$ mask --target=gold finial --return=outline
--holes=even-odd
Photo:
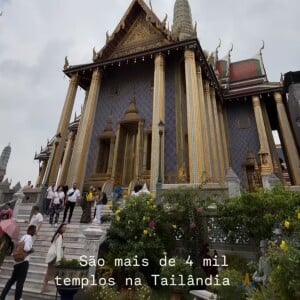
[[[194,29],[194,34],[197,35],[197,22],[195,21],[194,27],[193,31]]]
[[[98,54],[95,49],[95,46],[93,49],[93,58],[92,58],[94,62],[98,59]]]
[[[165,26],[166,28],[166,24],[168,16],[166,13],[165,17],[162,22],[164,28]]]
[[[262,50],[264,49],[265,43],[264,45],[264,40],[262,40],[262,44],[263,43],[261,48],[260,49],[260,55],[262,55]]]
[[[281,83],[285,82],[284,81],[284,77],[283,73],[281,73],[280,80]]]
[[[228,53],[229,56],[231,52],[232,52],[233,48],[233,43],[231,43],[231,48]]]
[[[216,52],[218,52],[218,50],[221,46],[221,39],[219,37],[219,43],[216,49]]]
[[[65,69],[69,68],[69,64],[67,56],[65,58],[64,70],[67,70]]]
[[[108,43],[110,39],[109,32],[107,29],[106,34],[106,43]]]

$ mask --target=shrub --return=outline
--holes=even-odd
[[[161,273],[161,277],[167,278],[168,280],[173,277],[174,277],[175,286],[170,285],[166,286],[171,290],[175,292],[179,292],[184,293],[188,291],[191,287],[187,285],[181,285],[180,282],[187,283],[187,282],[189,275],[192,275],[192,269],[190,265],[186,263],[187,262],[183,259],[178,257],[174,257],[175,262],[174,266],[168,265],[162,267]]]
[[[217,205],[220,225],[227,234],[233,233],[237,233],[241,228],[247,231],[248,235],[256,240],[257,244],[262,240],[271,238],[274,227],[277,223],[289,218],[295,211],[295,207],[300,206],[300,195],[299,193],[287,191],[280,187],[277,187],[271,191],[265,190],[260,190],[253,193],[247,192],[243,193],[241,197],[229,199]]]
[[[115,215],[112,220],[112,223],[107,235],[106,245],[108,246],[108,250],[106,260],[110,266],[114,267],[113,273],[119,286],[124,286],[126,277],[134,277],[137,272],[141,272],[149,283],[151,282],[151,274],[159,272],[159,260],[167,250],[173,246],[168,244],[170,238],[165,213],[155,205],[154,200],[150,195],[144,195],[137,197],[129,197],[125,208],[116,210]],[[135,267],[128,264],[127,267],[123,266],[115,266],[115,259],[125,259],[137,262],[139,266]],[[143,260],[148,262],[148,266],[143,266]]]
[[[209,288],[214,292],[218,294],[217,299],[220,300],[242,300],[246,299],[247,294],[246,290],[243,286],[244,275],[242,272],[235,270],[231,268],[227,268],[223,270],[222,270],[219,275],[219,279],[220,283],[222,283],[224,278],[228,278],[230,285],[215,285]]]

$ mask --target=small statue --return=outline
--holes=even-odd
[[[267,242],[266,240],[262,240],[261,242],[260,240],[260,250],[262,255],[260,256],[258,264],[258,270],[256,270],[252,277],[253,281],[265,285],[269,282],[269,278],[271,271],[271,266],[266,256],[267,252]]]

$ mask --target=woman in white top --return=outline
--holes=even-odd
[[[54,195],[54,187],[53,185],[48,187],[46,197],[44,201],[45,201],[44,204],[44,210],[43,212],[47,215],[51,214],[50,213],[49,208],[49,206]]]
[[[52,238],[50,247],[47,254],[46,259],[46,263],[48,263],[48,265],[46,273],[44,279],[42,290],[41,292],[44,293],[48,292],[48,282],[52,280],[57,276],[56,271],[55,264],[63,259],[64,255],[63,250],[63,235],[65,232],[67,227],[66,224],[62,223],[58,228]]]
[[[50,216],[49,223],[52,224],[53,224],[53,218],[55,214],[55,222],[54,226],[57,226],[58,221],[59,217],[60,211],[64,204],[64,201],[65,195],[63,191],[63,187],[61,186],[59,186],[54,194],[49,206],[50,210]]]
[[[33,206],[32,210],[32,214],[30,219],[29,222],[29,226],[32,225],[36,226],[36,230],[35,235],[38,235],[38,231],[39,231],[43,221],[43,216],[39,211],[39,206]]]

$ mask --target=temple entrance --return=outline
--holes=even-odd
[[[135,177],[136,162],[137,146],[138,122],[132,122],[120,124],[119,139],[118,152],[117,156],[116,175],[116,182],[118,182],[123,186],[128,186]]]

